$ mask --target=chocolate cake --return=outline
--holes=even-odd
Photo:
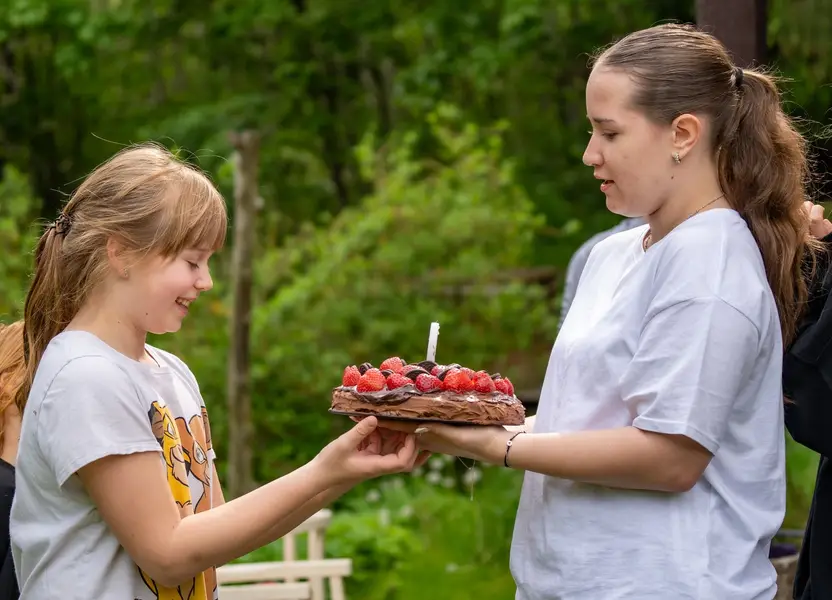
[[[351,415],[372,415],[383,418],[460,423],[482,425],[522,425],[525,419],[524,407],[514,394],[513,386],[509,379],[497,374],[491,375],[484,371],[475,371],[457,364],[439,365],[431,361],[423,361],[417,364],[406,364],[398,357],[387,358],[378,369],[369,363],[346,367],[341,385],[333,389],[330,412]]]

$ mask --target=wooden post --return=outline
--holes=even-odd
[[[697,25],[717,37],[728,49],[732,55],[736,64],[746,67],[765,62],[767,53],[767,0],[696,0]]]
[[[250,387],[250,346],[253,247],[255,235],[255,219],[258,197],[258,171],[260,139],[257,132],[248,130],[230,133],[230,140],[235,149],[233,157],[234,181],[233,249],[231,270],[233,305],[230,327],[230,351],[228,359],[227,386],[228,425],[229,432],[227,485],[231,498],[239,497],[254,488],[251,443],[252,429]]]

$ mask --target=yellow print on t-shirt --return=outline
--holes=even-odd
[[[207,413],[203,407],[201,415],[193,415],[188,423],[181,417],[177,417],[175,421],[181,438],[187,472],[195,478],[202,487],[202,491],[194,504],[194,513],[199,513],[212,508],[212,465],[208,458],[208,453],[211,448],[209,435],[210,428],[207,417]],[[216,591],[216,575],[214,567],[204,571],[205,583],[209,598],[213,598]]]
[[[191,497],[191,491],[188,482],[186,460],[180,434],[173,418],[167,406],[162,405],[157,401],[152,404],[148,414],[153,433],[162,448],[163,457],[169,488],[183,518],[194,514]],[[209,600],[206,592],[205,579],[202,573],[188,581],[181,584],[175,588],[169,588],[159,585],[146,573],[139,569],[143,580],[158,600]]]

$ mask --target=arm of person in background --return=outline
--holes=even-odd
[[[804,204],[804,209],[808,215],[810,223],[810,234],[817,239],[823,239],[832,233],[832,222],[825,218],[824,213],[824,207],[807,200]]]
[[[829,294],[832,289],[832,267],[828,256],[820,255],[810,286],[810,296],[797,337],[786,351],[783,367],[783,380],[784,392],[788,400],[785,407],[785,423],[790,434],[796,442],[824,456],[832,456],[832,376],[832,299]],[[832,244],[832,223],[824,218],[822,206],[806,202],[805,207],[810,218],[810,230],[812,235],[822,241],[828,252]]]

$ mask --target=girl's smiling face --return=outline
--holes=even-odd
[[[203,249],[185,249],[179,255],[169,258],[159,256],[149,257],[130,269],[127,283],[131,289],[129,296],[133,301],[129,309],[135,326],[145,331],[157,334],[174,332],[180,329],[183,320],[188,313],[188,307],[202,292],[210,290],[213,286],[208,261],[213,252]]]

